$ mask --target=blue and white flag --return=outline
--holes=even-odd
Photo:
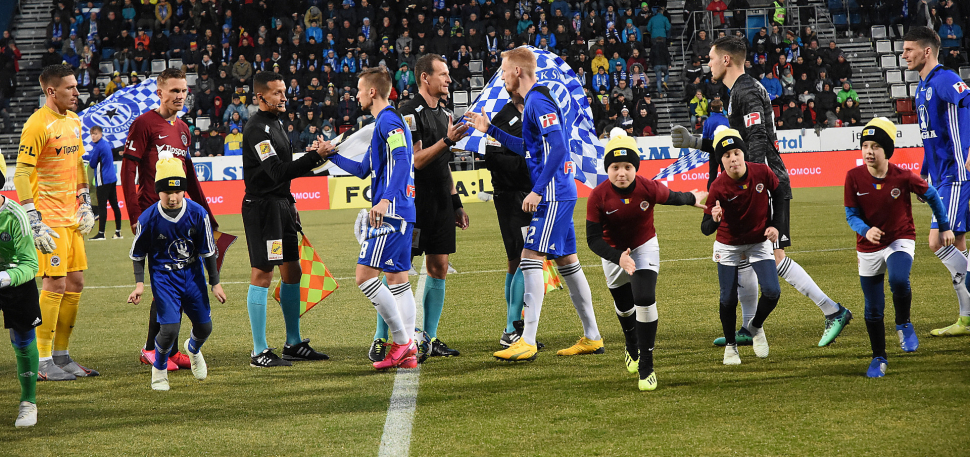
[[[694,169],[709,162],[709,154],[703,151],[696,149],[691,149],[689,153],[681,156],[676,161],[659,172],[652,180],[657,180],[666,179],[680,173],[683,173]]]
[[[148,78],[139,84],[119,89],[103,101],[78,113],[82,123],[82,139],[85,150],[92,150],[92,143],[90,133],[90,128],[96,125],[101,127],[103,131],[103,140],[107,141],[112,149],[123,147],[131,125],[137,117],[146,112],[159,106],[160,102],[156,92],[157,88],[156,78]],[[188,108],[183,106],[183,111],[179,115],[186,113]]]
[[[547,86],[562,108],[565,122],[562,124],[567,132],[572,161],[577,164],[576,179],[592,188],[607,178],[603,171],[602,164],[604,148],[596,134],[591,110],[582,85],[572,69],[560,58],[552,53],[528,46],[537,56],[536,76],[539,83]],[[505,88],[500,69],[469,107],[468,111],[479,113],[483,110],[490,119],[504,107],[510,98]],[[470,135],[457,143],[456,148],[484,154],[486,149],[486,135],[472,128]]]

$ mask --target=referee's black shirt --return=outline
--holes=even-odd
[[[250,118],[243,131],[243,150],[242,154],[243,174],[247,197],[256,198],[273,198],[286,199],[295,204],[295,201],[290,191],[291,180],[304,175],[325,162],[317,153],[308,153],[294,162],[288,138],[278,116],[272,113],[260,110]]]

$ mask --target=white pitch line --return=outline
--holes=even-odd
[[[786,254],[811,253],[831,252],[855,250],[854,247],[838,248],[811,250],[786,250]],[[454,273],[449,273],[449,275],[484,274],[493,273],[506,273],[508,269],[465,271]],[[671,262],[698,261],[712,259],[709,255],[705,257],[673,259],[662,259],[660,263]],[[134,288],[132,284],[126,285],[92,286],[85,286],[85,289],[101,289]],[[418,290],[423,290],[423,283],[426,270],[422,265],[422,273],[418,283]],[[250,281],[239,281],[235,282],[222,282],[223,285],[237,285],[250,284]],[[602,268],[601,263],[596,263],[589,265],[583,265],[583,269]],[[340,281],[354,279],[354,277],[339,277],[334,279]],[[416,303],[422,295],[415,294]],[[421,306],[418,306],[418,312],[423,313]],[[422,317],[416,317],[416,322],[420,322]]]
[[[419,366],[413,369],[398,369],[395,375],[395,379],[378,455],[380,457],[408,457],[419,385],[420,370]],[[427,276],[426,263],[423,256],[421,271],[415,292],[415,300],[416,308],[415,323],[423,323],[423,292]]]

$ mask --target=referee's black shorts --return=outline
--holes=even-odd
[[[783,199],[778,209],[780,214],[780,224],[776,228],[779,233],[778,240],[773,243],[773,249],[784,249],[787,247],[791,246],[790,221],[790,199]],[[773,215],[771,219],[775,219]]]
[[[416,216],[412,241],[412,256],[418,256],[424,254],[452,254],[456,252],[456,232],[455,213],[450,194],[441,198],[432,199],[415,199]]]
[[[523,251],[525,234],[531,221],[532,215],[523,211],[522,206],[524,198],[528,195],[528,192],[520,191],[494,191],[493,197],[499,225],[508,260],[520,259]]]
[[[25,332],[40,325],[42,321],[41,311],[39,305],[39,296],[35,279],[31,279],[22,285],[0,289],[0,309],[3,313],[4,319],[4,328],[12,329],[18,332]]]
[[[286,262],[296,261],[300,260],[298,233],[301,229],[295,218],[295,209],[289,201],[284,199],[273,199],[255,198],[247,196],[243,199],[242,210],[242,215],[247,242],[251,267],[267,270]]]

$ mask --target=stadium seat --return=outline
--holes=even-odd
[[[86,104],[86,103],[90,96],[90,94],[86,93],[81,93],[78,95],[79,105],[81,105]]]
[[[471,79],[471,88],[474,89],[480,89],[484,88],[485,82],[484,77],[482,76],[472,76]]]
[[[98,76],[96,79],[96,83],[101,89],[103,91],[105,90],[107,85],[110,81],[110,77],[106,75],[101,75],[103,76]]]
[[[99,72],[102,74],[110,74],[115,71],[113,63],[111,60],[106,60],[99,63]]]
[[[130,80],[129,76],[125,75],[120,75],[120,78],[122,82],[123,83],[127,86],[130,82]]]
[[[157,74],[163,72],[167,67],[167,62],[161,59],[156,59],[151,62],[151,70],[153,74]]]
[[[919,121],[916,114],[906,114],[904,115],[903,115],[901,120],[903,125],[904,124],[915,124]]]
[[[352,126],[348,125],[340,125],[338,129],[338,133],[342,133],[341,134],[349,130]]]
[[[898,57],[898,64],[899,68],[905,69],[908,67],[908,63],[900,53],[897,57]]]
[[[888,54],[880,56],[880,67],[884,69],[897,68],[898,62],[896,56],[892,54]]]
[[[896,113],[909,113],[913,112],[913,98],[902,98],[895,101],[896,109]]]
[[[196,73],[186,73],[186,80],[187,84],[190,88],[194,86],[195,86],[196,83],[198,78],[198,74]]]
[[[471,60],[468,67],[469,71],[474,75],[483,73],[483,62],[480,60]]]
[[[959,74],[961,78],[965,80],[970,79],[970,66],[963,66],[959,68]]]
[[[888,40],[878,40],[875,47],[878,54],[889,54],[893,52],[892,42]]]
[[[898,54],[900,54],[903,52],[904,42],[903,40],[894,40],[893,43],[894,52]]]
[[[468,92],[462,91],[458,91],[453,94],[453,102],[456,107],[459,105],[467,106],[469,101],[468,98]]]
[[[455,106],[454,104],[454,109],[453,114],[455,118],[459,118],[464,115],[464,114],[467,110],[467,105],[460,105],[456,104]]]
[[[919,80],[919,74],[917,71],[913,70],[905,70],[904,73],[904,78],[905,82],[909,83],[914,82],[918,82]]]
[[[906,85],[902,84],[895,84],[890,87],[890,94],[893,99],[906,98],[909,96]]]
[[[211,125],[211,121],[209,117],[205,116],[201,116],[197,118],[195,124],[198,129],[203,131],[207,131]]]
[[[780,117],[781,113],[781,109],[780,107],[776,105],[772,105],[773,109],[774,117],[776,119]]]
[[[472,102],[476,101],[479,97],[481,93],[481,90],[472,90],[470,94],[471,102]]]
[[[887,70],[886,73],[886,82],[890,84],[898,84],[903,82],[902,71],[898,70]]]
[[[168,62],[168,68],[181,68],[182,64],[182,63],[181,59],[169,59]]]
[[[919,83],[910,83],[909,86],[909,91],[910,97],[915,97],[917,93]]]

